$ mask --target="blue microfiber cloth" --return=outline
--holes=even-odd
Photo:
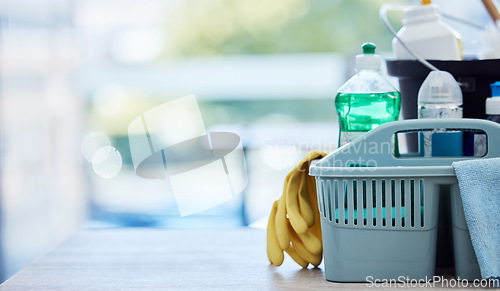
[[[482,278],[500,278],[500,158],[483,159],[454,162],[453,164],[459,184],[465,217],[469,230],[471,239],[476,255],[481,272]]]

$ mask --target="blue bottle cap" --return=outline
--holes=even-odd
[[[491,96],[495,97],[500,96],[500,81],[496,81],[495,83],[490,84],[492,94]]]

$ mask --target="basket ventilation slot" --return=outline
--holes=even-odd
[[[319,208],[322,216],[332,223],[359,227],[394,228],[420,228],[425,226],[424,188],[424,179],[327,179],[318,181],[317,185]]]

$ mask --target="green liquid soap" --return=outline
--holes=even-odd
[[[339,147],[350,142],[367,132],[384,123],[398,120],[400,111],[400,94],[397,90],[392,92],[374,93],[345,93],[339,92],[335,99],[335,104],[339,119],[340,130]]]

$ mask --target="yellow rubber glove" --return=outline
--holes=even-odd
[[[321,229],[319,213],[317,202],[316,189],[314,177],[308,175],[309,165],[312,160],[324,157],[326,153],[319,151],[313,151],[301,160],[288,174],[284,182],[283,193],[280,199],[274,202],[269,219],[267,231],[267,251],[269,260],[273,265],[280,266],[284,259],[283,251],[286,251],[291,258],[305,269],[310,264],[317,266],[321,263],[322,257],[322,246]]]

